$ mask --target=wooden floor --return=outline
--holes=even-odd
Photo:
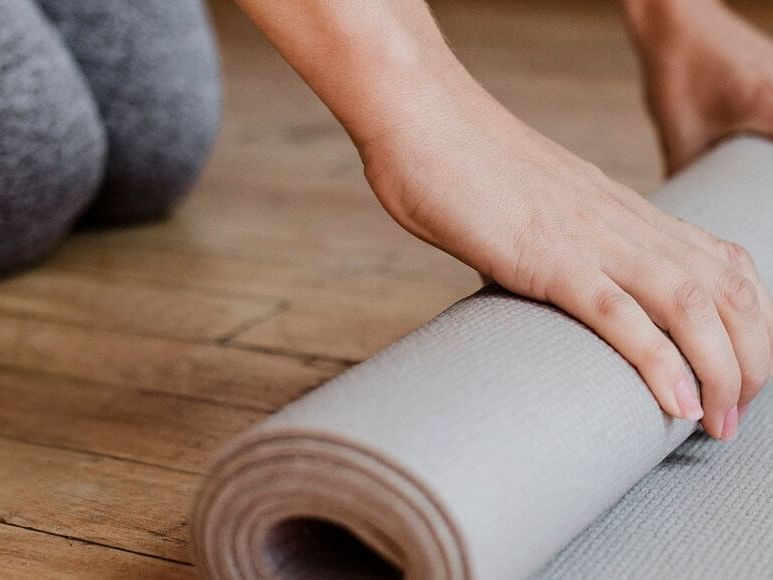
[[[212,5],[223,48],[226,100],[224,127],[212,160],[197,190],[168,223],[74,236],[40,269],[0,283],[0,578],[178,579],[195,577],[188,547],[187,514],[192,493],[211,453],[235,434],[404,334],[478,286],[476,275],[447,256],[412,239],[389,220],[367,189],[355,151],[327,111],[229,3],[218,0]],[[434,3],[440,21],[457,52],[481,82],[524,119],[626,183],[647,191],[660,179],[657,147],[640,104],[635,65],[612,2],[579,2],[443,0]],[[751,6],[752,14],[771,26],[773,10]]]

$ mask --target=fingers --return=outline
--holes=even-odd
[[[745,406],[756,396],[768,381],[771,367],[771,357],[768,331],[762,313],[757,289],[751,281],[739,272],[731,270],[719,275],[715,288],[715,299],[721,319],[725,325],[738,361],[741,373],[741,387],[738,405]]]
[[[739,406],[744,407],[767,382],[771,363],[769,332],[756,285],[737,270],[723,267],[720,262],[697,249],[682,248],[683,253],[692,253],[691,260],[699,274],[689,273],[690,265],[682,266],[665,257],[641,250],[628,253],[628,259],[614,271],[586,271],[565,273],[561,282],[552,284],[547,299],[587,324],[636,367],[665,411],[675,417],[696,420],[702,417],[704,429],[714,438],[730,440],[735,437],[739,415]],[[680,350],[688,360],[701,384],[702,404],[698,402],[691,380],[680,354]],[[661,329],[666,330],[678,347],[673,344]]]
[[[748,251],[738,244],[719,239],[704,230],[685,222],[677,222],[683,227],[682,235],[716,259],[716,263],[712,264],[705,261],[699,261],[695,270],[703,276],[708,287],[714,287],[720,315],[725,323],[737,354],[742,372],[742,384],[739,406],[744,407],[754,398],[767,383],[773,371],[773,299],[764,284]],[[725,263],[727,269],[723,271],[716,269]],[[683,248],[679,251],[683,253],[689,250]]]
[[[760,389],[764,386],[773,374],[773,298],[761,278],[752,258],[747,250],[738,244],[714,238],[713,248],[720,256],[724,255],[732,266],[739,269],[746,277],[754,283],[760,303],[761,316],[766,330],[767,342],[762,338],[761,342],[768,345],[768,355],[770,362],[767,371],[767,377],[762,379],[762,385],[755,388],[753,384],[744,385],[742,391],[741,404],[745,405],[758,394]]]
[[[761,278],[752,257],[746,249],[739,244],[721,239],[695,225],[668,214],[661,212],[660,223],[668,234],[687,243],[697,246],[710,255],[732,267],[737,268],[755,284],[761,303],[761,307],[771,342],[771,348],[773,352],[773,297]]]
[[[632,364],[637,369],[664,411],[673,416],[690,420],[699,420],[703,414],[696,392],[696,388],[688,373],[684,362],[678,350],[672,342],[652,321],[636,300],[602,272],[589,270],[581,273],[570,272],[551,285],[548,300],[571,314],[589,326]]]
[[[713,437],[728,440],[734,438],[737,421],[737,405],[741,391],[742,373],[732,340],[718,309],[714,294],[698,277],[691,275],[670,260],[642,251],[623,265],[618,265],[614,280],[625,290],[631,294],[657,324],[668,332],[690,363],[701,385],[704,429]],[[727,315],[733,320],[732,327],[736,328],[735,316]]]
[[[773,298],[763,282],[749,253],[741,245],[720,239],[701,228],[658,210],[637,194],[631,192],[627,203],[639,213],[643,211],[647,221],[682,243],[669,243],[674,261],[682,261],[686,269],[702,279],[705,286],[712,291],[719,315],[727,329],[741,369],[742,379],[739,407],[745,407],[764,388],[773,372]],[[700,248],[701,252],[696,252],[695,247]]]

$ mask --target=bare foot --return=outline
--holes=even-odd
[[[625,0],[632,34],[639,50],[645,74],[648,105],[659,131],[668,174],[674,173],[696,158],[706,149],[729,135],[745,132],[759,133],[773,137],[773,40],[734,14],[720,2],[712,0]]]

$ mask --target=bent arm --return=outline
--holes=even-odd
[[[280,52],[328,106],[350,134],[364,162],[366,177],[383,207],[408,231],[465,262],[512,292],[558,306],[593,328],[638,369],[665,411],[675,416],[695,420],[702,416],[705,429],[716,438],[733,439],[737,427],[738,407],[749,403],[764,385],[770,372],[773,302],[750,261],[733,259],[744,251],[657,209],[634,192],[608,178],[601,171],[520,122],[473,80],[449,48],[423,0],[237,0]],[[698,402],[680,351],[687,357],[700,383],[702,401]],[[741,311],[728,296],[728,281],[745,297],[749,312]]]

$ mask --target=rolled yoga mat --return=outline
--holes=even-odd
[[[489,287],[462,301],[369,360],[353,368],[246,432],[217,456],[197,495],[192,520],[193,545],[202,576],[215,579],[279,578],[284,579],[407,579],[630,578],[764,578],[773,575],[773,397],[766,390],[754,402],[736,442],[724,445],[696,432],[696,423],[666,417],[634,368],[587,327],[557,309]],[[767,285],[773,285],[773,143],[746,136],[722,145],[649,197],[657,206],[749,248]]]

